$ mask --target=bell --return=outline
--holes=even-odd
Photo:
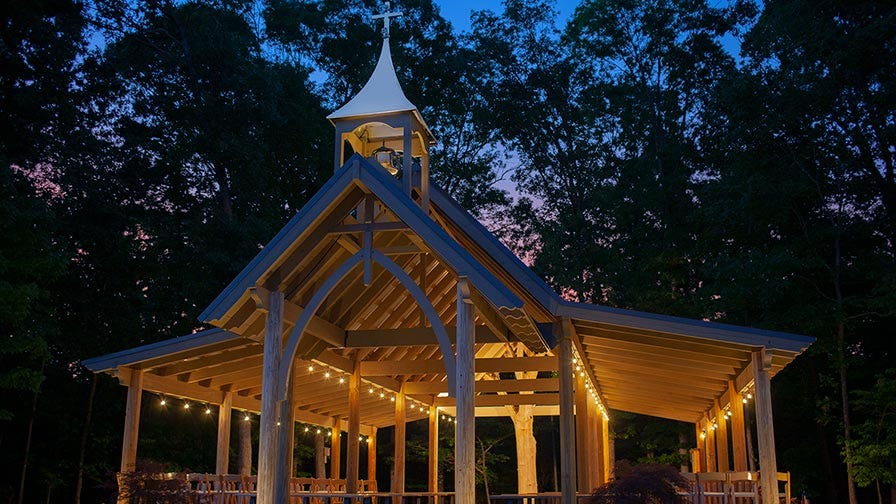
[[[374,160],[393,175],[397,174],[399,170],[393,163],[394,156],[396,155],[396,151],[384,145],[375,149],[372,156]]]

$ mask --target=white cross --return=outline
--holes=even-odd
[[[384,19],[384,25],[382,33],[384,39],[388,39],[390,35],[390,22],[392,17],[398,17],[402,16],[402,12],[388,12],[391,6],[391,3],[387,1],[385,4],[385,13],[372,16],[373,19]]]

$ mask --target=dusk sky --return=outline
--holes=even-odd
[[[470,13],[474,10],[490,10],[499,13],[503,10],[501,0],[436,0],[435,2],[440,8],[443,16],[451,22],[456,31],[463,31],[469,29],[470,25]],[[557,0],[556,5],[557,9],[560,13],[561,19],[565,21],[572,13],[579,1],[571,0]],[[399,1],[396,5],[400,5]]]

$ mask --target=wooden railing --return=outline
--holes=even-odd
[[[257,496],[257,476],[208,474],[204,473],[120,473],[118,477],[119,489],[118,504],[139,504],[156,502],[202,504],[253,504]],[[379,493],[375,480],[358,480],[357,493],[347,493],[345,479],[311,478],[291,478],[289,485],[290,504],[454,504],[454,492],[431,492]]]
[[[685,473],[681,474],[690,481],[690,488],[681,490],[680,494],[688,500],[689,504],[762,504],[759,472],[708,472],[706,473]],[[791,503],[790,473],[777,473],[779,502],[786,504]]]

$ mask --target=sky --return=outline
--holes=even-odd
[[[457,32],[465,31],[470,28],[470,13],[474,10],[489,10],[499,13],[503,10],[501,0],[436,0],[433,2],[440,7],[442,16],[450,21]],[[571,15],[576,5],[579,3],[578,0],[556,0],[556,7],[560,14],[558,25],[562,25]]]

